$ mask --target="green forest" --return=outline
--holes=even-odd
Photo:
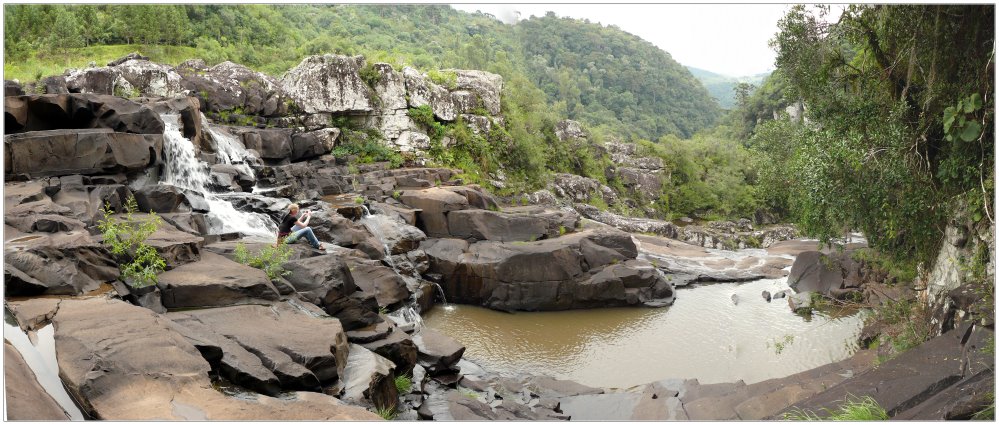
[[[771,44],[777,53],[776,71],[758,84],[735,84],[733,107],[725,112],[692,73],[654,45],[616,28],[550,14],[507,25],[487,14],[459,12],[447,6],[291,5],[6,5],[5,10],[5,78],[29,81],[139,51],[155,61],[174,64],[196,56],[211,64],[229,60],[278,77],[310,54],[363,54],[369,61],[428,70],[451,68],[481,69],[503,75],[505,128],[485,138],[463,134],[453,125],[447,128],[460,142],[455,152],[437,152],[439,161],[481,177],[502,167],[514,182],[508,192],[538,189],[551,172],[573,172],[621,188],[603,172],[610,163],[600,144],[610,141],[636,141],[646,154],[664,158],[673,179],[658,194],[634,194],[653,201],[659,217],[740,218],[764,210],[799,225],[805,232],[828,240],[850,229],[862,231],[873,246],[908,266],[928,259],[937,248],[944,223],[956,208],[967,208],[976,219],[993,220],[994,6],[864,5],[847,7],[842,16],[827,16],[829,9],[796,7],[783,18]],[[583,121],[591,135],[588,146],[563,145],[553,135],[554,124],[565,117]],[[794,104],[803,105],[806,120],[773,119]]]

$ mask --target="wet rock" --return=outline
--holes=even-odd
[[[343,378],[346,384],[342,399],[359,405],[372,405],[380,409],[395,409],[398,399],[398,393],[394,383],[395,372],[393,363],[381,356],[357,344],[350,344],[349,354]]]
[[[186,264],[160,274],[158,286],[162,292],[164,306],[171,309],[176,308],[219,306],[276,300],[280,297],[277,290],[271,283],[264,271],[232,261],[222,256],[209,252],[202,252],[200,261]]]
[[[359,76],[358,72],[365,64],[363,56],[346,56],[325,54],[321,56],[307,56],[299,65],[285,73],[280,82],[282,87],[300,109],[307,113],[367,112],[372,110],[371,89]]]
[[[56,295],[77,295],[98,289],[101,283],[116,279],[119,275],[118,267],[107,251],[85,231],[79,230],[71,233],[35,234],[6,241],[4,245],[4,272],[5,294],[9,296]]]
[[[423,328],[419,333],[415,334],[412,338],[418,349],[418,364],[422,366],[432,375],[443,374],[450,370],[458,361],[465,351],[465,347],[453,339],[437,331],[427,328]]]
[[[61,377],[68,390],[82,405],[82,410],[94,418],[108,420],[151,420],[155,419],[194,420],[376,420],[377,416],[360,408],[342,405],[334,398],[322,394],[305,392],[289,393],[279,399],[250,393],[238,398],[228,397],[212,388],[209,376],[210,365],[190,342],[170,327],[168,320],[145,309],[111,299],[91,298],[80,300],[65,300],[55,318],[55,342]]]
[[[763,299],[769,303],[773,297],[769,291],[763,291],[761,295],[762,295]]]
[[[788,304],[792,311],[797,312],[805,312],[810,310],[812,306],[812,292],[803,292],[791,294],[787,297],[788,301]]]
[[[343,375],[347,362],[348,342],[339,321],[328,317],[317,317],[312,313],[304,312],[288,303],[277,303],[269,306],[248,305],[170,313],[169,317],[182,325],[192,322],[199,323],[237,344],[256,356],[262,364],[276,376],[284,389],[303,390],[318,390],[321,384],[330,382]],[[245,353],[238,351],[233,354],[245,357]]]
[[[78,130],[61,130],[35,131],[6,135],[4,141],[6,151],[6,175],[53,176],[76,174],[101,174],[128,171],[139,171],[157,163],[162,147],[162,136],[118,133],[105,129],[92,129]]]
[[[42,421],[69,420],[69,416],[47,392],[39,384],[35,375],[21,355],[9,342],[4,340],[4,357],[5,363],[4,372],[6,420],[23,421],[27,420]]]

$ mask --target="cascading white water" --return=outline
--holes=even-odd
[[[220,163],[232,165],[237,168],[237,170],[255,178],[255,173],[248,163],[248,158],[253,158],[250,153],[237,138],[226,131],[209,123],[206,117],[202,113],[201,118],[203,128],[207,129],[215,143],[217,159]]]
[[[208,189],[210,178],[207,164],[197,158],[192,142],[180,132],[179,115],[173,114],[161,114],[165,125],[164,138],[164,153],[166,160],[166,165],[161,182],[200,193],[209,205],[209,211],[207,215],[211,233],[240,232],[249,238],[269,241],[273,240],[277,232],[277,226],[268,216],[256,213],[239,211],[230,203],[218,197]]]

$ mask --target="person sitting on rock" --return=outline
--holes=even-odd
[[[279,227],[278,238],[278,244],[285,243],[290,244],[295,242],[300,238],[304,236],[312,246],[312,247],[321,251],[325,251],[325,249],[320,243],[313,231],[308,225],[311,218],[311,211],[306,211],[300,217],[299,213],[300,209],[298,204],[293,203],[289,207],[289,213],[284,216]]]

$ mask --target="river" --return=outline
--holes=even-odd
[[[720,283],[678,288],[675,304],[665,308],[617,308],[547,312],[504,313],[474,306],[458,305],[448,308],[435,307],[424,315],[425,325],[451,336],[466,346],[465,357],[491,371],[511,375],[520,372],[543,374],[592,386],[624,388],[669,378],[696,378],[702,383],[732,382],[741,379],[748,383],[786,376],[847,358],[857,350],[856,339],[862,327],[862,312],[835,318],[815,314],[809,320],[792,313],[785,299],[765,300],[761,294],[764,290],[775,293],[788,288],[786,278],[756,280],[744,283]]]

